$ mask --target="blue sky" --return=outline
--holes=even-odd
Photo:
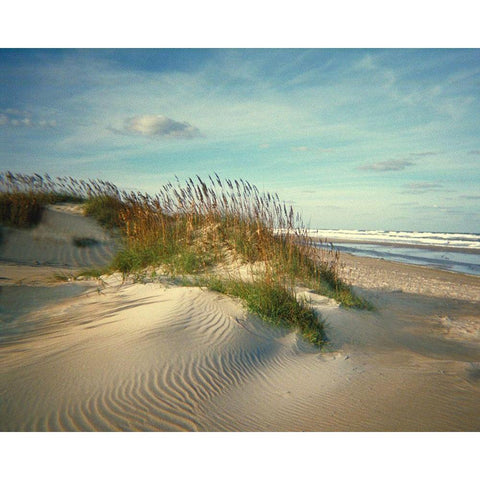
[[[480,232],[480,49],[311,49],[283,49],[15,50],[0,49],[0,170],[111,180],[122,188],[144,190],[154,193],[165,181],[216,172],[223,177],[246,179],[266,191],[275,192],[301,212],[306,223],[313,228],[405,229],[410,230]]]

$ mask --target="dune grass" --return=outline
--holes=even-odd
[[[24,210],[5,209],[5,218],[10,222],[19,217],[27,225],[38,213],[32,205],[39,205],[40,213],[42,206],[68,196],[85,203],[85,212],[106,227],[120,231],[123,245],[109,268],[126,274],[139,272],[147,267],[158,267],[172,277],[195,275],[197,284],[241,298],[250,310],[271,322],[290,326],[300,331],[306,339],[319,346],[324,340],[323,323],[313,310],[295,296],[295,286],[305,286],[321,294],[334,298],[346,307],[369,308],[368,304],[339,279],[340,260],[338,251],[325,245],[319,249],[308,235],[300,217],[275,195],[260,192],[255,186],[243,180],[222,180],[216,174],[205,181],[198,176],[183,183],[167,184],[154,196],[136,192],[121,192],[111,183],[100,181],[78,181],[69,177],[53,179],[49,177],[17,175],[8,172],[0,176],[0,190],[3,195],[16,197]],[[247,278],[232,276],[221,279],[215,272],[215,266],[231,263],[261,266]]]
[[[83,269],[77,274],[76,274],[75,278],[81,277],[84,278],[98,278],[103,275],[111,273],[115,272],[114,271],[110,266],[105,266],[107,267],[100,268],[96,268],[94,267]]]
[[[60,182],[55,182],[49,177],[44,178],[36,174],[31,176],[7,172],[0,174],[0,224],[13,227],[28,228],[36,225],[41,219],[42,213],[45,205],[65,202],[76,203],[83,202],[84,198],[77,192],[74,189],[63,187]]]
[[[302,299],[297,298],[294,291],[283,285],[276,283],[270,283],[263,280],[257,280],[250,282],[213,277],[208,280],[207,287],[212,290],[242,299],[250,311],[258,315],[267,322],[284,327],[297,329],[305,340],[317,346],[323,345],[326,340],[324,328],[324,322],[318,314]]]
[[[27,193],[19,192],[14,193],[0,193],[0,221],[4,226],[23,227],[28,227],[37,224],[40,220],[43,207],[46,203],[44,198]]]
[[[103,226],[110,229],[121,226],[121,222],[119,214],[123,207],[123,203],[118,197],[110,195],[99,195],[97,196],[92,196],[86,200],[84,210],[86,215],[94,218]]]

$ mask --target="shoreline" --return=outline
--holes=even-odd
[[[390,242],[362,240],[355,240],[338,237],[338,238],[331,239],[314,236],[309,236],[316,242],[323,243],[323,245],[328,245],[333,244],[334,248],[336,243],[348,244],[371,245],[387,246],[391,247],[410,248],[424,250],[440,251],[456,253],[480,254],[480,248],[448,247],[450,246],[430,245],[416,244],[401,242]]]

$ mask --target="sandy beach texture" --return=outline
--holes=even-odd
[[[51,279],[54,271],[74,272],[78,267],[108,261],[115,248],[114,241],[78,213],[52,209],[44,220],[51,226],[27,232],[7,231],[0,254],[2,289],[49,288],[40,301],[30,291],[31,307],[9,323],[18,329],[5,328],[0,345],[0,430],[5,431],[373,431],[480,431],[480,278],[377,260],[343,255],[343,276],[377,307],[373,312],[342,309],[331,300],[306,291],[302,292],[327,321],[328,346],[323,352],[301,341],[296,334],[268,325],[246,312],[238,300],[194,287],[180,287],[164,281],[146,283],[123,282],[119,275],[104,277],[98,282],[69,282],[79,286],[77,291],[67,294]],[[79,250],[68,241],[72,226],[83,228],[81,235],[98,238],[99,243]],[[12,238],[18,239],[15,249],[9,245]]]

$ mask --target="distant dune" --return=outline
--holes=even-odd
[[[115,240],[93,220],[82,215],[81,205],[63,205],[47,206],[42,216],[42,220],[40,224],[30,229],[22,229],[3,227],[3,240],[0,244],[0,261],[22,265],[38,266],[38,265],[67,268],[82,268],[108,264],[117,248]],[[83,247],[75,244],[82,239],[91,239],[90,245]]]

